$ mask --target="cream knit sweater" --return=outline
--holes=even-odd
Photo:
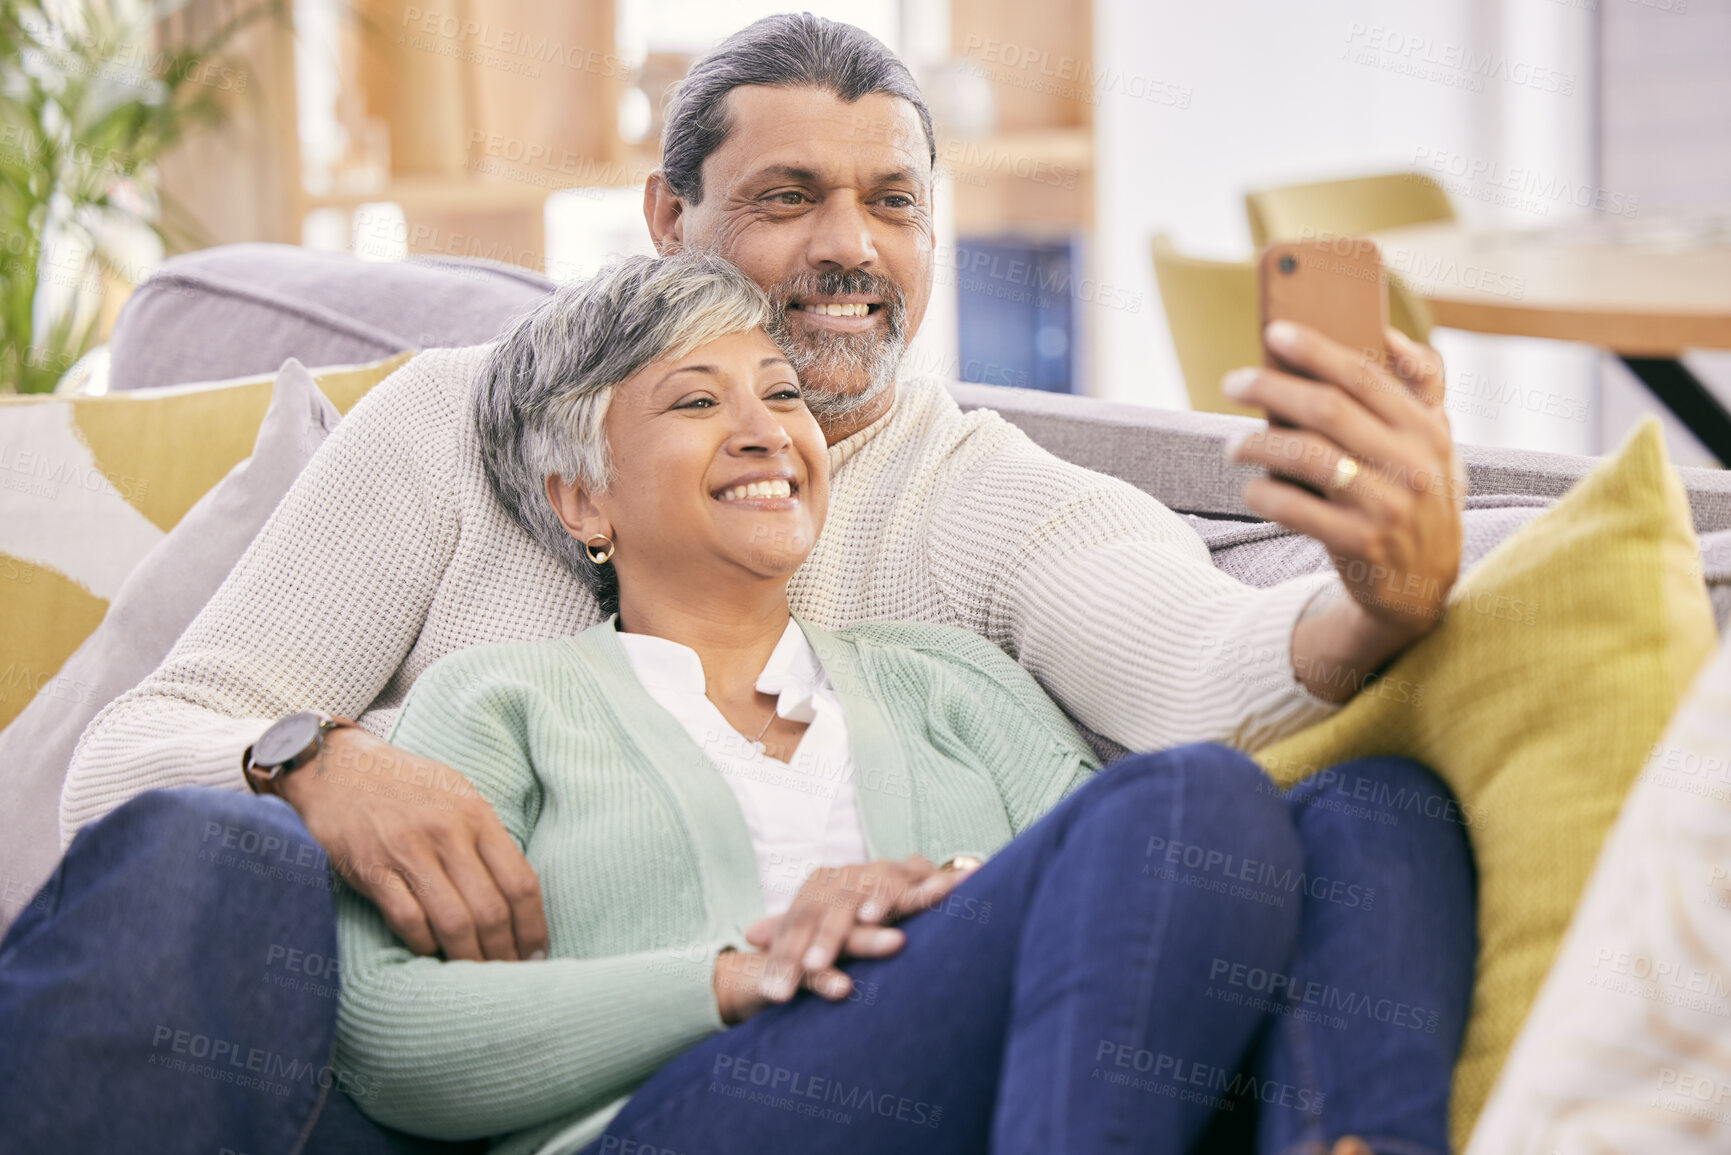
[[[1253,747],[1298,728],[1331,708],[1306,692],[1290,670],[1290,637],[1297,615],[1332,576],[1319,574],[1266,589],[1250,588],[1212,568],[1207,550],[1182,519],[1129,484],[1063,462],[991,411],[962,412],[938,381],[906,380],[888,417],[832,447],[831,505],[825,531],[789,587],[793,612],[824,629],[883,619],[954,625],[984,636],[1022,663],[1075,719],[1127,749],[1150,749],[1206,739]],[[70,764],[61,802],[62,839],[145,790],[193,784],[243,790],[240,754],[276,717],[317,707],[348,716],[383,737],[417,677],[443,655],[479,643],[573,635],[602,619],[583,585],[509,519],[486,485],[470,413],[472,385],[490,346],[424,351],[371,391],[322,446],[223,584],[156,671],[104,709],[86,730]]]

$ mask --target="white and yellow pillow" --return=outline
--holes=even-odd
[[[0,727],[7,725],[37,692],[56,693],[54,678],[66,659],[94,629],[135,564],[168,533],[193,504],[250,453],[272,393],[275,375],[88,397],[51,395],[0,398]],[[313,370],[319,390],[342,412],[413,354],[407,352],[370,364]]]

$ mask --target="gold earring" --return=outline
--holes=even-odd
[[[615,550],[615,544],[609,536],[599,533],[590,536],[585,543],[585,548],[591,561],[598,566],[607,563],[613,555]],[[605,545],[599,545],[595,544],[598,540]]]

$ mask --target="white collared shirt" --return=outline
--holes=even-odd
[[[867,852],[857,803],[847,729],[840,700],[800,627],[791,619],[755,684],[758,691],[778,695],[776,714],[808,725],[788,763],[759,752],[749,736],[736,732],[705,693],[706,681],[699,657],[690,647],[656,636],[621,632],[618,637],[636,674],[652,698],[671,713],[716,766],[737,798],[752,840],[767,914],[778,914],[787,909],[806,876],[815,868],[866,862]]]

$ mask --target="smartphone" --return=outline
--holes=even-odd
[[[1279,319],[1305,324],[1346,347],[1360,351],[1370,364],[1386,365],[1386,342],[1384,334],[1388,313],[1387,278],[1376,243],[1367,237],[1325,234],[1316,238],[1270,244],[1261,254],[1259,265],[1259,311],[1262,326]],[[1298,370],[1283,363],[1264,345],[1264,364],[1290,373]]]
[[[1326,234],[1315,238],[1270,244],[1261,254],[1259,265],[1259,313],[1262,327],[1277,319],[1305,324],[1350,349],[1359,350],[1369,364],[1386,365],[1385,328],[1388,314],[1386,277],[1376,242],[1364,237]],[[1265,365],[1305,377],[1300,369],[1283,362],[1264,344]],[[1289,477],[1282,479],[1319,496],[1327,496],[1315,487]],[[1266,417],[1271,427],[1291,426],[1271,413]]]

